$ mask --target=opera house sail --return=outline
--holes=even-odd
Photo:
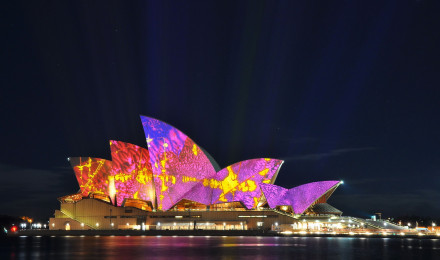
[[[132,144],[115,140],[110,141],[111,160],[89,157],[73,157],[69,158],[77,179],[80,191],[76,194],[66,196],[59,198],[62,208],[56,212],[52,227],[56,229],[54,223],[60,219],[69,219],[69,229],[75,223],[80,223],[82,228],[102,228],[97,219],[90,217],[102,208],[102,217],[108,220],[100,220],[113,228],[115,224],[119,225],[131,217],[118,218],[118,214],[131,213],[133,209],[138,213],[137,217],[126,223],[130,227],[148,224],[157,228],[162,224],[158,219],[154,221],[149,219],[159,218],[159,212],[170,214],[183,211],[216,212],[215,218],[224,218],[218,215],[227,212],[232,219],[227,222],[240,227],[252,223],[245,219],[252,215],[234,215],[236,211],[252,213],[270,210],[275,214],[282,206],[286,215],[291,218],[303,214],[311,214],[314,205],[326,202],[335,189],[340,185],[341,181],[324,181],[305,184],[289,189],[274,185],[283,160],[268,158],[259,158],[240,161],[220,169],[214,159],[189,137],[175,127],[151,117],[140,116],[146,140],[146,148]],[[201,213],[198,217],[192,214],[191,218],[210,219]],[[83,215],[77,215],[81,211]]]

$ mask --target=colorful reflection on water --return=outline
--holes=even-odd
[[[356,238],[268,237],[193,237],[189,236],[183,237],[176,236],[172,237],[160,236],[156,237],[140,236],[121,236],[95,237],[32,237],[0,238],[0,259],[113,259],[117,260],[128,259],[233,259],[440,259],[440,239],[372,238]]]

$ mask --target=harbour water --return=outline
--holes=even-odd
[[[390,238],[361,238],[339,237],[250,237],[246,236],[240,237],[221,237],[161,236],[157,237],[141,236],[94,236],[74,237],[65,236],[61,237],[2,237],[0,241],[0,259],[113,259],[117,260],[134,259],[268,259],[440,259],[440,239]]]

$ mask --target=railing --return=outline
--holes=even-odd
[[[373,224],[372,222],[381,229],[397,229],[401,230],[405,229],[405,228],[399,225],[393,223],[386,220],[377,221],[371,220],[366,220],[367,223]]]

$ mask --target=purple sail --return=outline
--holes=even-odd
[[[247,209],[255,208],[260,200],[262,195],[260,184],[265,183],[273,183],[279,169],[283,162],[282,160],[266,158],[257,158],[236,163],[221,170],[217,173],[214,179],[209,180],[209,184],[212,189],[212,199],[211,204],[230,202],[242,202]]]
[[[200,147],[179,130],[163,122],[153,118],[141,116],[142,123],[145,133],[156,190],[158,209],[167,210],[184,198],[189,191],[196,187],[200,187],[200,183],[203,183],[205,179],[214,177],[216,172],[211,163]],[[197,192],[189,196],[191,200],[209,205],[210,199],[210,192],[207,193],[206,189],[202,189],[203,192]]]
[[[315,202],[333,188],[337,187],[340,183],[340,181],[322,181],[318,182],[313,182],[298,186],[288,190],[279,186],[267,184],[261,184],[261,188],[269,205],[269,207],[274,208],[277,206],[289,205],[293,207],[292,208],[295,214],[302,214]]]
[[[296,214],[302,214],[308,208],[317,200],[330,190],[341,181],[321,181],[309,183],[292,188],[288,191],[288,195],[292,202],[291,206]]]
[[[204,185],[203,182],[199,182],[181,198],[201,203],[207,205],[211,204],[212,190],[212,189],[209,185],[207,186]]]
[[[275,185],[261,183],[260,187],[263,193],[270,208],[275,208],[278,206],[291,205],[291,202],[287,195],[287,194],[289,190],[285,188]]]

